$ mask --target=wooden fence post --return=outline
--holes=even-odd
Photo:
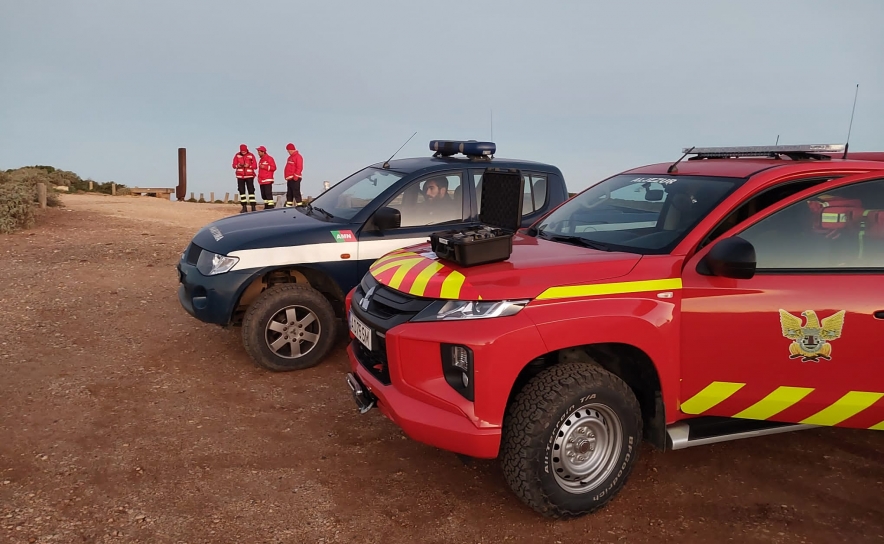
[[[47,204],[47,186],[43,183],[37,183],[38,195],[39,208],[46,208]]]
[[[89,181],[89,189],[87,190],[92,191],[93,191],[93,181]]]
[[[204,196],[204,194],[202,193],[200,193],[200,199],[198,200],[205,201]]]
[[[214,192],[210,192],[210,202],[214,203],[215,200],[214,196]]]
[[[112,182],[111,191],[111,195],[114,196],[116,195],[116,186],[115,182]]]
[[[194,199],[194,194],[192,191],[190,194],[190,199]]]
[[[224,202],[225,204],[229,203],[229,192],[226,192],[224,198]]]

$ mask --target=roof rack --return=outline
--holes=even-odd
[[[827,153],[842,153],[845,149],[845,144],[809,144],[803,145],[748,146],[726,147],[704,147],[684,148],[683,153],[693,155],[689,160],[724,158],[757,157],[779,158],[785,156],[793,160],[806,159],[829,160],[833,158]]]

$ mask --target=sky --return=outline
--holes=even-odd
[[[276,190],[281,190],[286,143],[293,142],[304,156],[303,195],[317,195],[326,179],[333,183],[370,164],[385,160],[416,131],[397,157],[428,156],[430,139],[488,139],[497,143],[497,156],[552,163],[560,168],[572,193],[623,170],[650,163],[677,160],[683,147],[809,143],[843,143],[847,136],[856,85],[860,86],[850,141],[851,150],[884,150],[884,1],[744,0],[737,2],[629,0],[617,1],[450,1],[221,0],[0,0],[0,170],[41,163],[76,172],[82,177],[137,186],[177,186],[177,148],[187,148],[188,192],[236,192],[232,159],[241,143],[266,146],[279,165]]]

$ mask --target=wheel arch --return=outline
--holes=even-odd
[[[231,320],[233,324],[240,324],[247,309],[261,293],[270,287],[283,283],[304,283],[309,285],[325,296],[335,310],[337,317],[343,317],[345,294],[338,283],[330,274],[318,268],[302,265],[286,265],[262,269],[255,273],[249,281],[245,282],[233,310]]]
[[[666,449],[666,414],[662,381],[657,366],[646,351],[632,344],[620,342],[600,342],[576,345],[555,350],[533,360],[524,366],[515,379],[507,401],[507,407],[513,402],[518,394],[530,380],[545,368],[564,363],[578,363],[598,366],[622,379],[633,392],[640,406],[644,423],[644,439],[659,449]]]

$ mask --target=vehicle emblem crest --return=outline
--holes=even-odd
[[[832,360],[832,346],[830,342],[841,337],[845,319],[845,310],[841,310],[821,320],[813,310],[806,310],[799,314],[807,320],[803,322],[801,317],[795,316],[780,308],[779,312],[783,337],[793,340],[789,347],[789,359],[801,358],[801,362],[817,362],[821,359]]]
[[[362,310],[367,311],[370,303],[370,298],[373,294],[377,286],[372,286],[362,299],[360,300],[359,305]]]

